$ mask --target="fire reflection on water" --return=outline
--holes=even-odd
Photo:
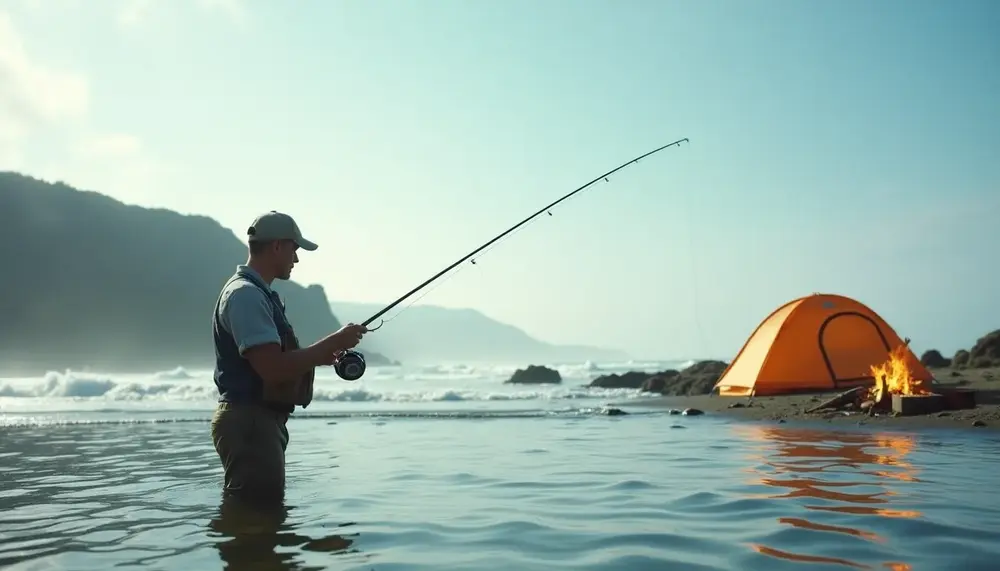
[[[751,484],[777,488],[779,492],[755,494],[749,497],[769,499],[796,499],[799,506],[810,512],[826,512],[890,518],[919,518],[922,514],[918,511],[892,507],[891,502],[899,500],[899,487],[919,481],[917,469],[905,459],[915,446],[915,438],[905,434],[850,433],[753,425],[736,425],[732,427],[746,441],[757,442],[761,445],[751,449],[750,459],[755,464],[744,470],[752,475]],[[815,531],[841,534],[862,540],[886,544],[885,538],[870,530],[818,523],[804,517],[780,517],[779,524]],[[871,569],[869,565],[846,559],[795,553],[753,543],[752,548],[759,553],[795,562],[837,564],[850,568]],[[895,561],[881,563],[881,568],[896,571],[909,571],[911,564]],[[882,489],[871,493],[854,492],[860,487]]]

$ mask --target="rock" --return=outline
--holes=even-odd
[[[958,368],[962,368],[967,366],[969,361],[969,351],[962,349],[956,352],[952,359],[952,367]]]
[[[995,366],[1000,366],[1000,330],[995,330],[977,340],[975,344],[969,352],[969,366],[973,368],[985,368]]]
[[[932,368],[945,368],[951,366],[951,361],[941,355],[941,353],[935,349],[931,349],[924,352],[920,358],[920,361],[924,366]]]
[[[653,392],[663,394],[668,384],[677,378],[681,374],[677,371],[673,370],[667,370],[650,377],[645,380],[640,388],[645,392]]]
[[[557,384],[561,383],[561,375],[557,370],[542,366],[530,365],[524,369],[517,369],[510,378],[504,383],[523,384]]]
[[[609,407],[602,410],[602,414],[603,413],[609,416],[616,416],[629,414],[621,409],[612,407]]]
[[[728,365],[723,361],[699,361],[683,370],[665,385],[660,393],[669,396],[679,396],[711,394],[717,381]]]
[[[647,380],[655,377],[668,376],[672,373],[676,375],[677,371],[670,370],[659,373],[652,374],[639,371],[630,371],[621,375],[615,374],[597,376],[586,386],[594,388],[608,388],[617,389],[621,388],[636,389],[642,388]]]
[[[613,374],[600,376],[591,381],[587,386],[601,388],[622,388],[639,389],[645,392],[652,392],[670,396],[681,396],[711,394],[715,384],[727,366],[726,362],[716,361],[700,361],[681,371],[673,370],[667,370],[656,373],[648,373],[637,371],[630,371],[621,375]]]
[[[641,392],[647,392],[662,393],[666,385],[666,378],[661,376],[651,377],[644,380],[640,388]]]
[[[712,375],[716,375],[716,381],[728,366],[725,362],[713,360],[698,361],[682,371],[682,374],[695,375],[701,375],[705,374]]]
[[[698,409],[692,408],[686,408],[682,413],[683,415],[688,416],[693,416],[700,415],[704,414],[704,412]]]
[[[983,421],[979,420],[975,420],[972,424],[973,427],[985,427],[988,425]]]

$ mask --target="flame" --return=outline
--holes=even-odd
[[[900,345],[890,353],[887,361],[881,364],[871,366],[871,373],[875,380],[875,385],[869,389],[869,396],[878,400],[879,392],[879,379],[884,379],[887,394],[914,395],[922,395],[931,394],[931,391],[923,386],[923,381],[915,379],[912,376],[906,360],[908,349],[905,345]]]

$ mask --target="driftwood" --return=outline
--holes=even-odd
[[[858,397],[868,391],[868,387],[864,386],[858,386],[842,393],[807,410],[806,413],[812,413],[823,409],[832,408],[840,408],[848,403],[852,403],[856,401]]]
[[[875,381],[873,393],[873,398],[874,406],[879,406],[886,407],[891,401],[891,397],[886,380],[885,375],[880,375]]]

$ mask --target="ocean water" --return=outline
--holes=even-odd
[[[657,370],[681,363],[583,364],[562,366],[563,385],[532,387],[502,385],[511,368],[457,365],[408,369],[373,369],[355,384],[320,375],[316,402],[291,420],[286,510],[265,514],[221,502],[221,468],[210,441],[208,421],[216,398],[209,372],[177,370],[154,375],[115,376],[66,372],[33,379],[0,379],[0,568],[23,570],[161,569],[171,571],[226,569],[283,570],[654,570],[998,569],[1000,558],[1000,498],[993,492],[1000,463],[1000,437],[986,431],[883,432],[741,422],[713,415],[684,416],[646,405],[651,397],[627,390],[590,390],[580,386],[599,373],[635,369]],[[609,402],[626,403],[624,417],[600,414]]]

